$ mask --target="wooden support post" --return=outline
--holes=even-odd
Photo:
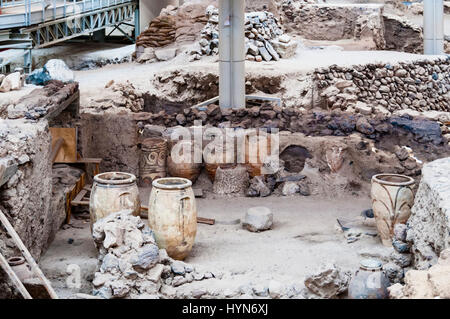
[[[0,209],[0,220],[3,225],[21,252],[22,254],[29,264],[33,273],[35,273],[42,282],[47,291],[52,299],[60,299],[56,293],[52,288],[50,283],[41,270],[33,258],[28,250],[23,243],[19,236],[2,211]]]

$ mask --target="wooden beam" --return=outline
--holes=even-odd
[[[215,219],[210,219],[201,217],[197,217],[197,223],[207,224],[210,225],[214,225],[215,223]],[[144,219],[148,219],[148,207],[143,205],[141,205],[141,210],[140,217]]]
[[[52,288],[50,283],[41,270],[22,241],[19,236],[2,211],[0,209],[0,220],[3,225],[15,243],[30,266],[32,271],[36,274],[41,281],[52,299],[60,299],[56,293]]]

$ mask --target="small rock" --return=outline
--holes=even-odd
[[[402,268],[394,263],[388,263],[384,265],[383,264],[383,269],[386,273],[387,276],[389,280],[392,284],[399,283],[403,280],[404,274],[404,272]]]
[[[270,297],[273,298],[279,298],[282,296],[283,292],[283,285],[279,282],[274,280],[270,280],[268,288]]]
[[[394,225],[394,237],[399,241],[405,242],[406,241],[407,233],[407,226],[404,224],[399,223]]]
[[[294,182],[285,182],[282,187],[282,194],[285,196],[289,196],[294,195],[294,194],[299,192],[300,188],[298,184]]]
[[[407,243],[397,240],[393,240],[392,245],[397,252],[402,253],[408,253],[410,249],[410,245]]]
[[[395,251],[390,254],[390,258],[392,262],[403,268],[410,266],[412,261],[412,255],[410,254],[403,254],[396,251]]]
[[[347,272],[343,272],[340,268],[333,264],[322,265],[317,273],[307,276],[304,282],[307,289],[312,293],[322,298],[329,299],[334,298],[343,293],[347,290],[351,275]]]
[[[171,268],[172,272],[177,275],[184,275],[186,271],[185,270],[185,266],[184,262],[178,261],[174,261],[173,263],[172,261]]]
[[[273,224],[273,215],[269,208],[265,207],[253,207],[248,209],[245,217],[245,221],[243,223],[243,227],[252,232],[258,232],[266,230],[271,229]]]
[[[160,61],[167,61],[172,59],[175,58],[175,57],[177,53],[177,49],[175,48],[169,48],[167,49],[161,49],[155,50],[155,54],[156,58]]]

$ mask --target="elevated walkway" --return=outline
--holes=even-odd
[[[135,38],[139,33],[139,20],[138,5],[136,0],[0,0],[0,51],[7,49],[20,49],[27,50],[25,67],[29,72],[31,60],[31,49],[47,47],[67,40],[111,27],[120,31],[131,40],[135,40],[120,28],[121,23],[135,27]],[[0,71],[7,61],[0,61]]]

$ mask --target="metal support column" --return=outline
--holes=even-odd
[[[221,108],[241,108],[245,107],[245,36],[244,32],[245,16],[245,0],[219,0],[219,58],[220,62],[219,89],[219,104]]]
[[[424,10],[424,26],[423,30],[424,34],[424,54],[431,55],[440,55],[444,54],[444,39],[443,0],[423,0]]]
[[[135,29],[134,33],[135,37],[135,40],[137,40],[137,38],[140,34],[140,18],[139,20],[140,15],[139,8],[139,4],[138,4],[135,9],[134,17]]]

